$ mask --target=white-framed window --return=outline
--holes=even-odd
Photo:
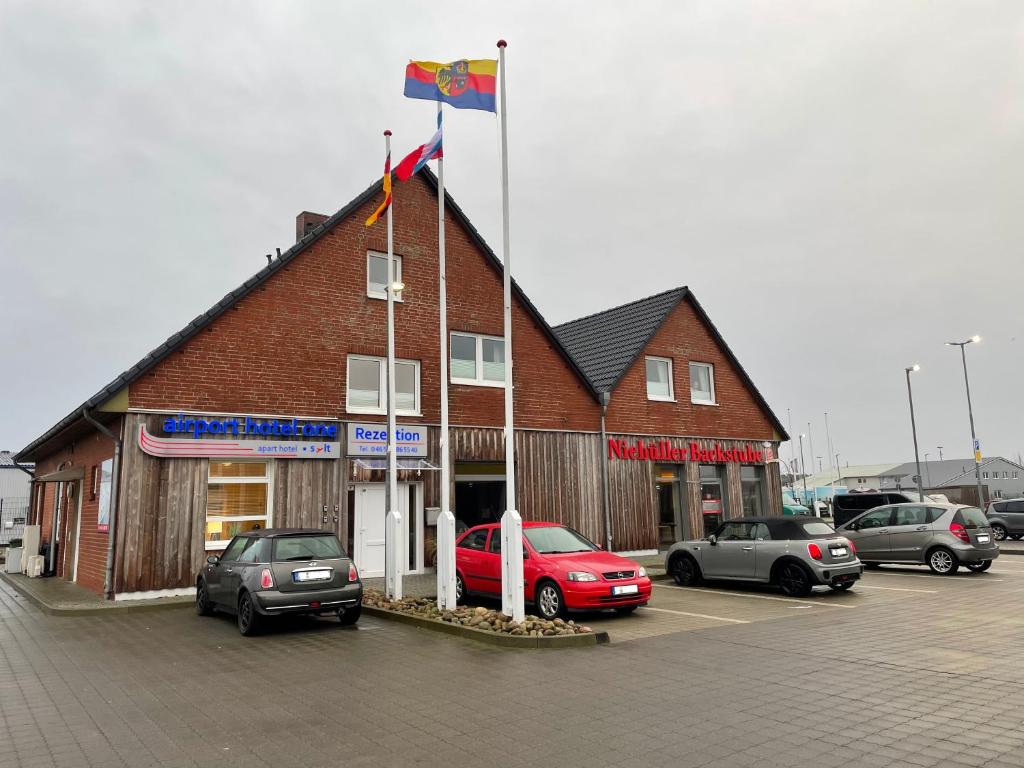
[[[347,370],[347,393],[346,408],[349,413],[385,414],[387,410],[387,362],[385,358],[349,354]],[[420,362],[412,360],[395,360],[396,415],[420,416]]]
[[[205,528],[205,549],[223,549],[234,536],[251,530],[270,527],[272,518],[271,470],[267,462],[217,460],[211,459],[209,466]]]
[[[987,471],[983,471],[982,474],[983,479],[989,479],[989,472]]]
[[[674,393],[672,371],[672,362],[671,358],[645,357],[647,396],[649,400],[664,401],[674,401]]]
[[[367,254],[367,297],[386,300],[388,283],[387,276],[388,271],[387,266],[388,257],[386,253],[370,251]],[[394,254],[395,274],[393,282],[402,283],[402,257]],[[402,301],[401,292],[396,292],[395,301]]]
[[[689,362],[691,402],[698,404],[716,404],[714,380],[714,368],[712,364],[696,362]]]
[[[504,340],[500,337],[487,336],[460,332],[453,332],[450,337],[450,379],[452,383],[499,387],[503,387],[505,379],[504,350]]]

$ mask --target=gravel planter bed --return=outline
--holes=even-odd
[[[371,589],[364,592],[363,607],[367,613],[416,625],[422,628],[454,634],[497,645],[528,648],[549,647],[572,647],[589,646],[608,642],[607,633],[594,631],[589,627],[560,619],[548,622],[534,616],[527,616],[524,622],[518,623],[499,611],[484,607],[460,606],[452,611],[438,609],[434,598],[408,598],[393,601],[380,591]]]

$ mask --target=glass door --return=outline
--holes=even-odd
[[[701,501],[701,507],[704,529],[703,536],[708,536],[716,530],[724,518],[725,508],[723,485],[722,468],[717,465],[700,465],[699,469]]]
[[[676,542],[688,537],[688,529],[678,473],[678,467],[673,465],[655,467],[655,476],[656,499],[658,514],[658,540],[659,548],[667,548]]]

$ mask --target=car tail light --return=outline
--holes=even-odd
[[[847,544],[849,548],[851,554],[857,554],[857,550],[855,545],[853,541],[849,540],[847,540]]]
[[[970,543],[970,537],[965,527],[961,524],[956,522],[952,522],[949,527],[949,531],[956,537],[966,543]]]
[[[822,560],[822,553],[820,547],[815,543],[809,543],[807,546],[809,556],[815,560]]]
[[[358,572],[354,564],[355,563],[350,563],[348,574],[348,582],[354,582],[359,580]]]
[[[260,584],[262,589],[271,589],[274,585],[273,576],[271,570],[266,568],[262,571]]]
[[[320,602],[318,601],[311,601],[310,603],[310,607],[316,609],[320,608]]]

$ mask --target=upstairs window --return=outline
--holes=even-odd
[[[387,254],[368,252],[367,257],[367,297],[387,300],[388,272],[387,265],[388,259]],[[394,262],[395,276],[393,282],[402,283],[402,260],[400,256],[394,255]],[[396,292],[395,301],[402,301],[401,292]]]
[[[387,414],[387,363],[385,358],[355,355],[350,355],[348,359],[347,393],[346,410],[351,413]],[[420,416],[420,365],[418,361],[395,360],[396,415]]]
[[[662,401],[674,401],[674,395],[672,379],[672,360],[668,358],[646,357],[646,376],[647,396],[649,400]]]
[[[450,379],[452,383],[486,386],[503,387],[505,378],[504,351],[504,342],[502,338],[460,332],[451,334],[450,343]]]
[[[689,362],[691,402],[698,404],[718,404],[715,398],[714,375],[713,365],[705,363]]]

